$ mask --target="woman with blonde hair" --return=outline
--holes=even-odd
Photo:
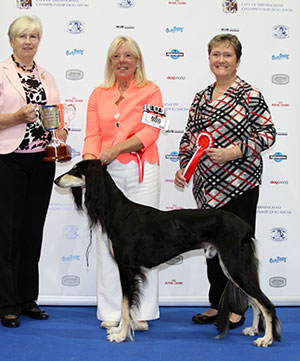
[[[159,87],[152,82],[147,80],[141,51],[135,40],[127,36],[118,36],[112,42],[108,50],[105,71],[104,83],[95,89],[89,99],[87,113],[86,135],[84,143],[83,159],[97,159],[107,165],[107,169],[117,185],[129,199],[138,203],[159,208],[160,178],[158,149],[156,143],[160,130],[155,127],[142,122],[145,105],[149,110],[153,106],[163,108],[161,93]],[[121,315],[121,288],[118,268],[110,253],[107,237],[102,233],[97,233],[97,317],[102,320],[101,327],[107,328],[118,325]],[[154,269],[147,272],[147,279],[142,291],[143,295],[140,306],[134,318],[138,321],[134,326],[134,330],[148,330],[148,325],[147,321],[159,318],[158,297],[158,270]]]

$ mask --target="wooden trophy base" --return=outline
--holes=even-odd
[[[43,159],[44,162],[66,162],[72,159],[70,152],[69,152],[67,147],[68,146],[60,144],[62,145],[53,146],[49,146],[45,148],[45,156]]]

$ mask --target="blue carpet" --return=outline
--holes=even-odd
[[[214,325],[197,325],[192,323],[191,318],[195,313],[203,312],[204,308],[186,307],[161,307],[161,316],[159,320],[150,322],[150,330],[146,332],[136,332],[134,341],[117,344],[106,341],[106,331],[99,328],[99,322],[96,318],[96,307],[42,307],[51,315],[48,321],[33,320],[25,316],[21,316],[21,327],[13,330],[0,325],[0,339],[1,345],[0,356],[1,360],[18,361],[148,361],[253,361],[272,361],[276,360],[289,361],[300,361],[300,307],[278,307],[277,312],[282,325],[282,342],[273,344],[270,348],[256,348],[252,343],[255,337],[248,337],[241,335],[242,327],[231,331],[223,340],[214,340],[217,333]],[[246,326],[250,326],[252,319],[252,311],[248,310],[246,316]]]

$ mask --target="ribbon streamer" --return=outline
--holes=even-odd
[[[144,153],[140,151],[138,152],[131,152],[131,154],[135,155],[137,157],[139,172],[139,182],[140,184],[143,180],[144,174],[144,162],[142,158],[143,154]]]
[[[214,141],[212,136],[210,132],[203,131],[199,133],[197,140],[197,144],[198,144],[196,152],[193,155],[186,167],[183,173],[183,175],[185,178],[187,183],[189,182],[199,162],[201,157],[207,148],[209,148],[213,146]]]

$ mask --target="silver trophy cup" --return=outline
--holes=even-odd
[[[56,131],[59,127],[63,119],[63,104],[57,105],[48,105],[42,106],[41,112],[41,116],[43,127],[51,133],[51,139],[49,143],[45,149],[45,156],[42,161],[49,162],[65,162],[71,160],[71,148],[63,142],[56,137]]]

